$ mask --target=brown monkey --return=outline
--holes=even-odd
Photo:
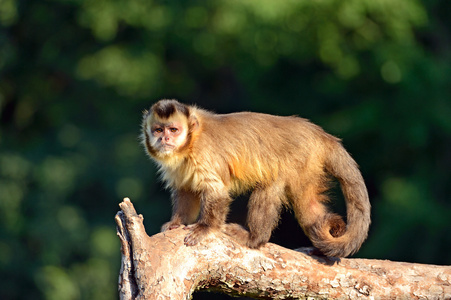
[[[215,114],[196,107],[182,104],[175,100],[161,100],[144,112],[142,128],[142,142],[149,156],[157,163],[163,180],[172,191],[173,213],[171,220],[162,226],[163,231],[191,224],[185,240],[185,245],[195,245],[211,230],[222,230],[243,244],[256,249],[270,240],[271,233],[278,223],[281,209],[284,205],[292,208],[299,223],[316,248],[328,256],[344,257],[356,252],[366,238],[370,222],[370,205],[364,181],[356,163],[342,146],[339,139],[325,132],[318,126],[298,117],[285,117],[249,112],[226,114]],[[240,194],[252,190],[248,206],[247,230],[236,224],[225,224],[232,195]],[[327,198],[325,194],[331,179],[331,175],[339,180],[347,205],[347,225],[338,214],[329,213],[325,205]]]

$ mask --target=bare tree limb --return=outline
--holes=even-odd
[[[213,290],[246,297],[284,299],[305,299],[309,298],[324,299],[336,298],[341,299],[451,299],[451,267],[364,259],[336,259],[312,256],[305,253],[291,250],[269,243],[259,250],[254,250],[240,246],[223,233],[212,233],[198,245],[191,247],[184,246],[183,241],[186,231],[179,229],[157,234],[151,237],[146,234],[142,216],[137,214],[131,202],[127,198],[120,204],[121,210],[115,217],[122,246],[122,265],[119,278],[119,291],[121,299],[189,299],[195,290]]]

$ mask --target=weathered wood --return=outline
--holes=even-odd
[[[336,259],[312,256],[302,252],[291,250],[269,243],[259,250],[254,250],[240,246],[223,233],[212,233],[198,245],[189,248],[182,243],[187,231],[181,228],[158,234],[150,237],[146,234],[142,216],[137,214],[131,202],[126,198],[120,205],[122,210],[116,216],[118,232],[122,245],[122,264],[119,280],[120,299],[189,299],[195,290],[213,290],[246,297],[284,299],[357,299],[451,299],[451,267],[365,259]]]

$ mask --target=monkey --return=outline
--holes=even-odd
[[[292,209],[299,224],[314,246],[326,256],[345,257],[357,252],[367,237],[370,223],[370,202],[364,180],[355,161],[342,145],[342,141],[308,120],[297,116],[280,116],[250,112],[239,112],[227,114],[216,114],[193,105],[186,105],[176,100],[162,99],[143,112],[141,141],[148,155],[156,164],[166,188],[170,189],[173,207],[172,218],[161,227],[162,231],[183,227],[188,230],[183,243],[188,246],[196,245],[211,231],[221,231],[229,235],[240,244],[256,250],[268,242],[272,232],[278,224],[282,208],[287,207]],[[226,222],[232,197],[250,192],[246,227]],[[338,180],[345,198],[347,214],[345,222],[341,216],[328,210],[328,191],[333,180]]]

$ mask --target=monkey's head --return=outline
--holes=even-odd
[[[170,158],[177,154],[182,154],[189,146],[192,136],[193,131],[198,127],[198,121],[190,107],[175,100],[160,100],[151,107],[149,111],[144,111],[142,129],[142,141],[149,155],[153,158],[158,160]]]

